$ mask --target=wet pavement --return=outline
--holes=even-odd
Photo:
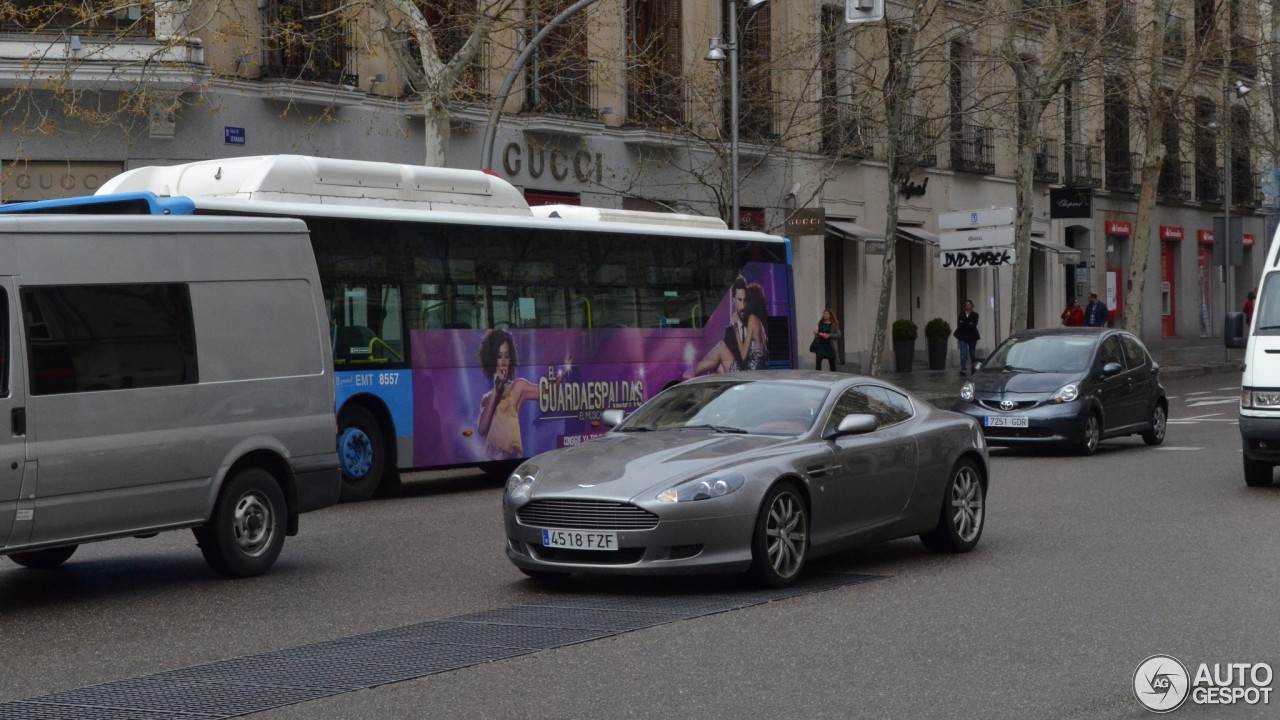
[[[1167,380],[1205,374],[1236,374],[1238,379],[1244,357],[1244,349],[1225,348],[1220,342],[1212,344],[1213,338],[1207,338],[1202,344],[1172,343],[1146,346],[1161,368],[1161,379]],[[910,373],[884,373],[882,378],[908,390],[939,407],[950,409],[965,378],[960,375],[953,350],[948,357],[952,364],[945,370],[929,370],[927,364],[918,362]],[[855,371],[854,367],[841,367],[842,370]]]

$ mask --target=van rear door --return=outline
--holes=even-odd
[[[30,531],[30,516],[24,516],[14,530],[26,467],[26,403],[24,372],[24,353],[20,352],[21,345],[14,290],[15,285],[13,277],[0,277],[0,547],[24,544]],[[35,467],[33,462],[32,467],[33,481]]]

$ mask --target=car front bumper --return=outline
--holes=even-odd
[[[1239,427],[1242,440],[1242,449],[1245,456],[1252,460],[1270,462],[1280,464],[1280,417],[1262,417],[1242,414],[1239,418]]]
[[[1078,401],[1069,403],[1045,404],[1023,410],[1002,411],[984,407],[975,402],[958,400],[951,409],[975,418],[982,427],[988,446],[1007,446],[1072,445],[1083,442],[1086,411],[1084,404]],[[1027,417],[1027,427],[989,426],[986,419],[990,418],[1004,418]]]

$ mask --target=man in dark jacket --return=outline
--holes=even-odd
[[[980,337],[978,326],[979,315],[973,309],[972,301],[966,300],[957,321],[957,327],[954,334],[959,341],[960,355],[960,374],[965,375],[973,371],[972,365],[976,354],[976,344]]]
[[[1096,293],[1092,293],[1088,296],[1088,300],[1084,312],[1084,322],[1085,326],[1098,327],[1106,326],[1109,319],[1109,311],[1106,304],[1100,301]]]

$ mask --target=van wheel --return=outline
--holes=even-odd
[[[369,411],[359,406],[351,406],[342,411],[339,423],[338,453],[342,472],[342,483],[340,493],[340,502],[360,502],[369,499],[377,491],[384,472],[386,454],[384,441],[379,426]]]
[[[58,567],[71,557],[79,545],[66,546],[41,550],[14,553],[8,556],[13,562],[24,567],[32,569],[50,569]]]
[[[1273,483],[1273,464],[1269,462],[1254,460],[1247,457],[1243,458],[1245,480],[1248,487],[1270,487]]]
[[[214,570],[226,576],[236,578],[261,575],[272,566],[281,552],[286,532],[286,504],[282,490],[274,477],[262,468],[249,468],[239,472],[224,485],[209,521],[194,531],[205,559]]]

